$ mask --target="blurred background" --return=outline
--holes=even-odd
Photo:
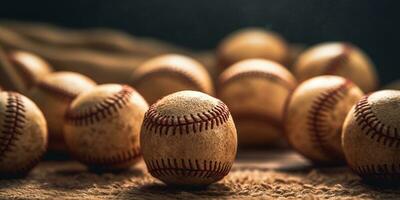
[[[237,29],[248,26],[261,26],[275,31],[283,35],[289,42],[309,45],[325,41],[349,41],[361,47],[371,56],[378,69],[380,76],[380,82],[384,84],[397,78],[400,71],[398,66],[399,27],[399,11],[398,2],[387,0],[375,1],[355,0],[351,1],[341,0],[332,1],[306,0],[301,1],[285,0],[276,1],[268,0],[254,0],[248,1],[238,0],[198,1],[170,0],[168,1],[154,0],[139,1],[121,0],[116,1],[98,0],[72,1],[23,1],[16,0],[3,2],[0,8],[0,18],[14,20],[41,22],[47,22],[57,25],[72,28],[106,27],[126,31],[137,36],[153,37],[183,46],[201,50],[206,49],[213,49],[224,36]]]

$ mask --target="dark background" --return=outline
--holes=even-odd
[[[296,43],[304,43],[309,45],[324,41],[349,41],[361,47],[370,55],[377,66],[382,84],[398,78],[400,70],[398,66],[400,41],[398,37],[400,33],[399,29],[400,13],[399,7],[395,0],[334,0],[275,0],[216,0],[212,1],[200,0],[148,0],[144,1],[122,0],[114,1],[110,0],[54,1],[2,1],[0,5],[0,19],[14,19],[31,21],[50,22],[55,24],[73,28],[102,27],[109,27],[127,31],[138,36],[151,36],[181,45],[198,49],[207,49],[214,48],[225,35],[241,27],[252,26],[262,26],[281,33],[288,41]]]

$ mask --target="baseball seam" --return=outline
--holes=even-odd
[[[393,164],[376,164],[364,165],[355,167],[351,167],[355,172],[361,176],[366,178],[387,179],[387,180],[399,178],[400,176],[400,165],[392,163]]]
[[[324,75],[325,74],[331,75],[335,73],[338,69],[340,67],[345,63],[348,61],[349,57],[350,54],[353,49],[353,47],[349,44],[346,43],[341,46],[343,46],[342,49],[343,49],[341,53],[330,61],[326,67]]]
[[[307,116],[307,122],[308,132],[310,133],[311,141],[315,148],[320,149],[326,155],[334,158],[339,155],[333,155],[333,153],[338,154],[338,153],[327,145],[328,141],[325,137],[327,136],[326,131],[329,131],[329,124],[327,124],[327,114],[333,110],[340,99],[342,99],[348,90],[350,82],[346,80],[346,82],[342,84],[337,87],[330,89],[321,93],[313,102]]]
[[[220,79],[220,86],[223,87],[223,86],[235,81],[238,80],[251,77],[252,78],[261,78],[275,82],[282,86],[291,91],[295,86],[295,84],[290,82],[291,81],[286,80],[282,77],[275,73],[268,72],[262,71],[246,71],[248,72],[244,72],[236,74],[228,78],[222,79]]]
[[[121,90],[113,95],[108,97],[101,102],[91,107],[85,109],[81,111],[74,111],[69,108],[66,113],[65,117],[65,121],[70,124],[77,126],[84,126],[91,125],[100,121],[116,113],[121,109],[128,104],[130,98],[133,94],[134,90],[129,86],[123,85]]]
[[[179,78],[181,80],[190,85],[194,86],[196,90],[206,92],[208,92],[205,85],[201,83],[198,79],[196,79],[194,74],[193,74],[188,71],[174,67],[161,67],[161,68],[153,70],[147,73],[133,81],[133,84],[136,85],[141,84],[141,83],[151,79],[151,77],[158,76],[156,75],[161,75],[165,77],[170,77],[174,76]]]
[[[358,125],[361,129],[364,134],[372,139],[374,139],[379,143],[383,144],[385,146],[399,148],[400,146],[400,136],[397,128],[383,123],[379,120],[372,110],[372,108],[368,101],[369,95],[366,95],[357,103],[354,112],[354,116]]]
[[[97,156],[86,155],[82,156],[72,152],[74,151],[72,150],[71,149],[72,155],[72,156],[76,158],[78,160],[89,165],[92,165],[98,167],[113,165],[121,164],[133,161],[141,156],[140,149],[139,147],[134,147],[136,148],[133,148],[128,151],[120,152],[112,156],[105,157],[105,156],[101,157]]]
[[[19,94],[11,92],[8,92],[7,103],[5,111],[3,124],[0,139],[0,161],[4,158],[7,152],[10,152],[13,147],[15,147],[15,143],[18,139],[19,135],[23,134],[23,129],[26,122],[25,110],[25,106]]]
[[[171,129],[173,136],[177,133],[181,135],[185,133],[187,134],[200,132],[204,129],[205,130],[213,129],[225,123],[229,119],[230,115],[228,108],[224,103],[220,102],[210,110],[195,114],[186,115],[180,116],[174,116],[162,115],[157,112],[154,103],[148,110],[145,115],[142,127],[154,133],[159,133],[161,137],[161,135],[168,135]]]
[[[59,98],[64,99],[68,101],[72,101],[78,94],[70,91],[68,91],[60,87],[53,84],[47,83],[43,81],[39,82],[36,86],[51,94],[54,94],[54,96]]]
[[[228,174],[232,166],[232,162],[210,161],[204,160],[202,161],[198,160],[184,159],[168,158],[164,159],[162,158],[158,160],[157,159],[145,161],[149,171],[152,175],[156,177],[171,176],[194,177],[204,178],[209,179],[221,179]]]

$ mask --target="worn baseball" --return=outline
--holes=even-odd
[[[384,90],[363,96],[348,114],[343,126],[342,141],[343,148],[346,159],[351,169],[367,181],[389,182],[393,181],[398,183],[400,180],[400,159],[399,155],[400,151],[400,91],[394,90]]]
[[[281,65],[275,62],[262,59],[249,59],[238,62],[227,69],[220,75],[219,82],[218,97],[228,106],[233,116],[238,133],[239,145],[242,146],[252,147],[279,143],[283,136],[283,127],[282,123],[285,101],[296,85],[296,81],[292,74]]]
[[[325,75],[313,78],[304,82],[294,91],[289,100],[286,108],[285,123],[284,122],[287,139],[294,149],[316,163],[321,164],[338,164],[343,162],[344,158],[341,146],[341,127],[348,112],[355,103],[363,96],[363,92],[354,84],[348,80],[341,77]]]
[[[63,133],[64,116],[69,105],[76,97],[76,96],[82,92],[90,90],[95,87],[96,83],[87,77],[77,73],[71,72],[55,72],[44,77],[29,91],[29,97],[39,106],[47,120],[49,135],[49,150],[57,152],[64,152],[66,151]]]
[[[46,121],[42,113],[36,105],[30,100],[21,94],[12,92],[0,92],[0,177],[8,177],[21,176],[26,174],[39,162],[47,147],[47,132]]]
[[[144,159],[148,170],[150,174],[167,184],[176,185],[198,186],[207,185],[220,180],[228,174],[235,159],[237,147],[237,138],[235,126],[227,106],[221,101],[206,94],[195,91],[180,91],[167,96],[158,101],[149,108],[145,115],[141,131],[141,136],[140,140]]]
[[[141,65],[133,72],[131,85],[150,103],[154,103],[159,99],[169,94],[183,90],[194,90],[203,92],[208,94],[212,94],[214,93],[211,79],[203,65],[191,58],[182,55],[172,54],[167,54],[150,59]]]
[[[14,67],[23,81],[24,89],[22,92],[26,93],[36,84],[40,81],[40,79],[44,77],[52,72],[50,65],[44,60],[38,56],[34,54],[24,51],[17,50],[8,52],[8,57],[11,63]]]
[[[378,86],[377,74],[374,65],[366,54],[362,50],[351,44],[340,42],[333,42],[331,43],[325,43],[314,46],[305,51],[300,55],[293,68],[294,74],[299,81],[301,82],[313,77],[321,75],[336,75],[344,77],[350,80],[360,87],[365,92],[370,92],[375,90]]]
[[[276,33],[260,28],[246,28],[234,32],[226,37],[219,45],[217,49],[217,54],[218,60],[220,67],[225,68],[237,62],[245,59],[256,58],[262,58],[275,61],[281,63],[286,63],[288,56],[288,46],[286,41],[280,36]]]
[[[139,160],[140,156],[139,141],[140,130],[143,120],[144,115],[148,108],[148,105],[142,96],[132,88],[126,85],[112,84],[100,85],[90,91],[82,93],[71,104],[65,117],[66,122],[64,127],[66,144],[71,155],[81,162],[92,168],[104,170],[118,170],[128,168]]]

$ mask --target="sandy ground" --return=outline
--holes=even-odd
[[[400,188],[393,188],[389,189],[369,186],[360,181],[359,177],[350,172],[346,167],[324,168],[315,168],[297,154],[290,152],[247,152],[239,154],[238,158],[230,174],[223,180],[206,188],[200,189],[182,189],[168,187],[150,176],[146,171],[144,163],[140,163],[128,171],[119,173],[97,173],[88,172],[84,166],[74,161],[45,161],[41,163],[24,179],[0,180],[0,199],[127,199],[250,199],[381,199],[400,199]]]

